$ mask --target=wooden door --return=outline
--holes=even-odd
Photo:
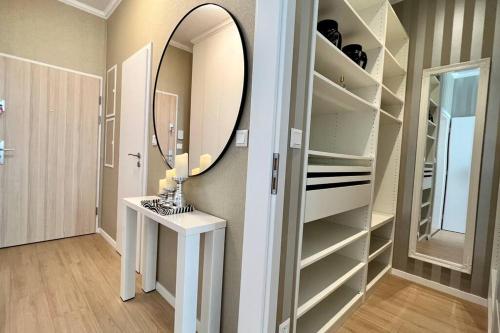
[[[178,130],[177,125],[178,96],[167,92],[156,90],[155,99],[155,110],[157,137],[158,144],[164,149],[167,147],[166,151],[162,152],[167,160],[173,165],[176,153],[176,134]],[[189,147],[184,147],[178,152],[181,153]]]
[[[91,233],[95,232],[95,212],[97,189],[98,128],[100,79],[12,58],[0,56],[0,99],[6,100],[6,111],[0,115],[0,140],[5,140],[5,147],[16,150],[6,154],[5,164],[0,166],[0,247],[4,247]]]

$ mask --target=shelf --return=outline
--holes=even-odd
[[[371,76],[368,72],[355,63],[338,48],[329,41],[320,33],[316,31],[315,71],[328,78],[334,81],[339,80],[341,75],[344,75],[345,83],[349,89],[369,86],[378,85],[377,80]]]
[[[368,290],[378,282],[391,268],[390,264],[384,264],[377,261],[373,261],[369,263],[369,265],[367,279],[367,290]]]
[[[393,92],[384,85],[382,85],[382,105],[390,105],[388,106],[397,105],[403,105],[404,101],[393,93]]]
[[[384,63],[383,72],[383,76],[384,78],[388,78],[398,76],[403,76],[406,74],[406,70],[403,68],[392,54],[387,48],[385,48]]]
[[[432,88],[434,88],[439,85],[440,85],[440,81],[439,80],[436,76],[437,75],[432,75],[430,78],[430,83]]]
[[[345,172],[370,172],[372,171],[372,167],[368,166],[352,166],[330,165],[315,165],[311,164],[313,165],[308,165],[307,172],[310,173],[322,173]]]
[[[430,202],[426,202],[422,204],[421,207],[422,208],[426,207],[426,206],[430,205]]]
[[[429,218],[426,218],[420,222],[419,225],[422,226],[428,222],[429,222]]]
[[[392,245],[392,240],[384,239],[378,237],[374,237],[372,236],[370,240],[369,262],[370,261],[371,261],[383,252]]]
[[[429,99],[430,106],[431,106],[435,108],[439,107],[438,106],[438,103],[431,98],[432,99]]]
[[[437,139],[435,137],[428,135],[427,134],[427,139],[433,140]]]
[[[394,215],[390,214],[381,213],[381,212],[372,211],[371,229],[372,231],[394,220]]]
[[[382,47],[382,43],[375,34],[350,4],[348,0],[332,0],[328,1],[319,1],[319,14],[318,22],[324,19],[333,19],[337,21],[342,33],[343,44],[346,45],[351,43],[355,43],[363,45],[363,49],[368,50]]]
[[[313,108],[312,112],[318,114],[330,114],[340,112],[366,112],[370,113],[376,111],[376,106],[368,102],[344,88],[343,88],[318,72],[314,72],[313,104]]]
[[[394,44],[395,42],[399,43],[403,41],[408,41],[409,37],[391,5],[388,6],[387,21],[387,30],[386,45],[390,44]]]
[[[344,256],[333,254],[327,258],[308,268],[301,272],[300,279],[299,295],[297,317],[299,318],[340,287],[348,280],[362,269],[366,264]]]
[[[357,160],[361,160],[372,161],[373,157],[369,156],[365,156],[353,155],[334,153],[324,152],[312,150],[308,150],[308,154],[309,156],[320,157],[331,158],[340,159]]]
[[[304,224],[302,247],[302,251],[300,267],[302,269],[350,244],[367,235],[368,231],[328,222],[330,221],[321,221],[314,223],[310,223]]]
[[[428,121],[428,125],[433,126],[431,127],[436,127],[437,125],[433,122],[429,120]]]
[[[383,117],[384,118],[389,120],[397,124],[402,124],[402,120],[399,119],[387,112],[381,109],[380,108],[380,112]]]
[[[426,237],[427,235],[428,234],[424,234],[418,238],[418,241],[420,241]]]
[[[362,292],[354,290],[346,286],[342,286],[297,321],[297,333],[309,333],[314,332],[321,333],[325,333],[341,318],[347,313],[349,309],[359,301],[363,295]]]

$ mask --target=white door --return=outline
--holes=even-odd
[[[147,153],[148,119],[150,104],[151,60],[151,44],[149,44],[123,62],[122,67],[121,100],[120,125],[119,158],[118,193],[117,224],[117,250],[121,254],[122,246],[122,232],[121,228],[123,206],[122,199],[128,197],[135,197],[145,195],[146,191],[147,164]],[[139,272],[142,224],[139,220],[138,229],[137,264],[136,268]]]
[[[455,232],[465,233],[466,228],[468,205],[469,189],[471,170],[473,145],[475,122],[475,117],[458,117],[452,119],[450,135],[449,152],[448,171],[444,212],[443,223],[443,229]]]

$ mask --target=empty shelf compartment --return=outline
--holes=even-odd
[[[389,263],[384,263],[374,260],[375,261],[371,261],[368,265],[367,284],[367,290],[368,290],[375,284],[389,271],[391,267]]]
[[[302,269],[315,262],[333,253],[354,242],[366,242],[368,232],[365,228],[367,221],[368,206],[364,207],[319,220],[304,224],[301,258],[301,267]]]
[[[358,287],[352,287],[347,283],[342,286],[332,293],[297,320],[297,333],[326,332],[354,306],[361,298],[363,294]]]
[[[370,242],[369,261],[373,260],[375,258],[387,249],[392,245],[392,240],[372,236],[370,240]]]
[[[374,230],[394,220],[394,215],[392,214],[388,214],[380,212],[374,211],[372,212],[371,229],[372,230]]]
[[[361,260],[348,257],[340,254],[335,253],[307,267],[300,272],[299,297],[297,315],[299,318],[333,292],[339,288],[348,280],[357,273],[360,272],[365,265]],[[364,247],[354,244],[350,246],[355,246],[361,255]]]

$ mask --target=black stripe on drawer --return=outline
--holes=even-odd
[[[370,183],[369,179],[365,181],[346,182],[344,183],[333,183],[325,184],[307,185],[306,187],[306,191],[318,190],[323,189],[335,188],[353,186],[359,185],[370,184]]]
[[[362,176],[371,175],[371,172],[367,171],[369,172],[313,172],[307,173],[307,177],[310,178],[334,177],[351,176]]]

